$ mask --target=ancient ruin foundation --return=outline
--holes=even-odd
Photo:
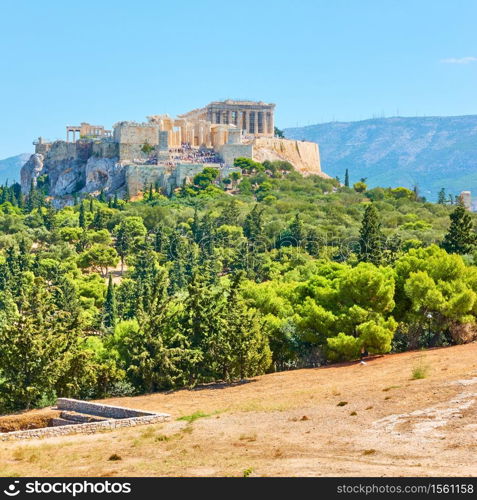
[[[169,420],[170,414],[143,411],[122,407],[64,398],[58,398],[56,406],[52,409],[57,411],[56,415],[47,422],[45,427],[10,432],[0,433],[0,441],[15,440],[25,440],[37,438],[61,436],[72,434],[88,434],[125,427],[152,424]]]

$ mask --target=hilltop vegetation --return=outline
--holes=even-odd
[[[271,371],[357,358],[361,352],[378,353],[465,342],[474,338],[477,309],[477,267],[473,266],[475,242],[472,217],[460,206],[427,203],[412,191],[402,188],[368,190],[364,182],[352,189],[316,176],[304,178],[283,161],[261,164],[239,158],[242,174],[219,182],[211,168],[196,176],[192,185],[178,189],[169,199],[151,185],[140,200],[106,199],[103,193],[56,211],[48,200],[48,179],[41,179],[25,199],[16,185],[0,189],[0,404],[3,412],[49,404],[57,395],[86,398],[136,394],[221,380],[232,381]]]

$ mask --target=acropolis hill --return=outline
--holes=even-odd
[[[207,167],[218,168],[222,179],[235,170],[234,158],[245,157],[262,162],[266,160],[284,160],[290,162],[298,172],[328,177],[321,171],[318,145],[312,142],[275,138],[274,115],[275,105],[262,102],[228,100],[220,102],[213,102],[203,108],[193,110],[174,118],[167,115],[155,115],[147,117],[148,121],[142,123],[123,121],[116,123],[111,132],[102,126],[85,123],[66,127],[66,140],[46,141],[40,136],[34,143],[35,152],[21,170],[22,191],[27,194],[40,176],[47,175],[50,195],[65,202],[75,193],[97,194],[102,190],[107,194],[128,191],[132,197],[152,184],[161,186],[167,195]]]

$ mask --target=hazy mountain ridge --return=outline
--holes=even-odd
[[[319,143],[321,159],[322,170],[332,176],[339,176],[342,181],[347,167],[350,172],[350,182],[356,182],[361,177],[367,177],[369,186],[403,186],[411,188],[417,183],[421,192],[430,199],[435,199],[440,188],[445,187],[448,192],[457,193],[463,190],[470,190],[477,196],[477,115],[446,117],[398,117],[373,119],[356,122],[333,122],[302,127],[285,129],[286,137],[313,141]]]
[[[24,153],[15,156],[0,160],[0,184],[4,184],[8,180],[9,184],[20,181],[20,171],[22,166],[27,162],[31,155],[31,153]]]

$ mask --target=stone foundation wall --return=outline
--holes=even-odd
[[[50,437],[55,437],[73,434],[90,434],[112,430],[125,427],[132,427],[156,423],[163,422],[169,419],[170,415],[163,413],[156,413],[109,405],[77,400],[64,398],[60,398],[57,402],[57,408],[60,410],[71,411],[108,418],[108,420],[86,423],[78,423],[64,422],[61,418],[53,419],[52,427],[48,427],[5,433],[0,433],[0,441],[23,440]]]
[[[99,432],[109,431],[120,428],[151,424],[163,422],[169,419],[169,415],[165,414],[157,414],[149,416],[138,417],[116,420],[108,420],[100,422],[73,424],[56,427],[50,427],[5,433],[0,433],[0,441],[25,440],[38,438],[55,437],[74,434],[93,434]]]
[[[122,419],[134,417],[150,416],[157,415],[153,412],[150,412],[116,406],[97,403],[80,400],[65,398],[58,398],[56,406],[58,410],[72,411],[85,414],[117,419]]]

